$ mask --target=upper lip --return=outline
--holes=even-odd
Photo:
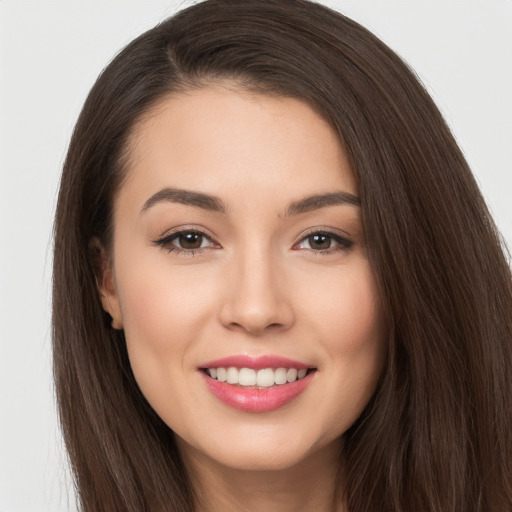
[[[206,362],[199,367],[203,369],[208,368],[230,367],[243,368],[248,368],[256,370],[268,368],[285,368],[306,369],[313,368],[315,366],[280,356],[270,355],[266,355],[254,357],[247,355],[234,355]]]

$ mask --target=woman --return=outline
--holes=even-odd
[[[54,361],[61,420],[83,510],[184,511],[221,510],[410,511],[506,511],[512,506],[511,362],[512,280],[494,225],[462,155],[433,102],[402,61],[371,33],[338,13],[304,0],[209,0],[182,11],[129,44],[102,73],[86,101],[71,142],[62,177],[55,229],[54,290]]]

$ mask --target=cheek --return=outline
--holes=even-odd
[[[174,357],[169,358],[167,354],[172,354],[180,351],[180,344],[174,329],[181,327],[175,316],[170,314],[179,303],[176,299],[169,310],[169,297],[164,288],[157,282],[152,281],[147,274],[133,273],[138,277],[127,280],[122,280],[123,286],[120,291],[120,300],[123,317],[125,336],[130,363],[135,378],[142,392],[151,404],[159,401],[159,394],[154,382],[159,382],[161,393],[167,393],[168,386],[166,382],[170,375],[168,366],[170,361],[177,361]]]
[[[202,322],[212,303],[211,290],[207,294],[201,284],[205,282],[200,272],[192,273],[173,268],[165,261],[167,254],[163,253],[150,258],[136,257],[117,267],[116,273],[120,303],[125,330],[127,337],[150,350],[160,351],[175,350],[182,344],[186,343]]]
[[[194,374],[196,370],[198,346],[208,338],[222,282],[212,278],[212,268],[208,265],[197,265],[191,270],[186,266],[171,265],[166,251],[148,251],[146,247],[139,250],[136,246],[124,249],[125,258],[116,262],[116,279],[128,353],[132,370],[138,385],[145,397],[161,417],[169,419],[170,408],[190,407],[190,401],[195,398],[187,388],[183,377]],[[118,254],[124,250],[120,246]]]
[[[131,256],[116,264],[116,277],[119,300],[122,313],[127,348],[133,373],[143,393],[150,403],[157,403],[172,390],[178,389],[179,383],[177,376],[188,363],[188,357],[208,305],[207,298],[196,292],[198,283],[192,283],[185,272],[171,272],[165,260],[166,253],[149,258],[132,250]]]
[[[381,305],[373,275],[366,260],[362,260],[349,270],[333,273],[325,278],[322,286],[317,282],[314,293],[311,293],[303,314],[316,324],[317,328],[321,333],[319,337],[325,343],[328,350],[332,355],[343,354],[356,356],[361,351],[371,350],[381,346],[385,331]]]
[[[385,358],[385,325],[380,302],[373,277],[367,267],[359,276],[349,280],[347,284],[349,288],[339,299],[339,308],[337,313],[333,310],[328,313],[337,320],[331,324],[331,333],[326,338],[332,356],[347,368],[342,374],[350,377],[353,381],[345,383],[356,389],[361,386],[362,394],[366,395],[369,389],[373,389],[381,373]]]
[[[139,345],[147,350],[152,350],[158,352],[163,351],[171,345],[177,330],[183,329],[183,323],[177,321],[180,317],[180,307],[183,303],[160,281],[152,278],[146,274],[135,273],[137,277],[123,280],[123,286],[120,290],[120,300],[126,337],[129,345]]]
[[[329,386],[325,388],[325,416],[333,421],[325,428],[333,435],[342,433],[354,423],[362,412],[373,394],[384,367],[386,358],[386,330],[381,307],[374,279],[367,265],[362,265],[357,271],[339,274],[339,279],[334,278],[325,283],[324,293],[315,293],[307,307],[316,314],[308,318],[314,323],[318,334],[318,342],[326,356],[325,375],[328,376]]]

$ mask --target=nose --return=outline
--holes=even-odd
[[[286,280],[277,263],[268,253],[263,255],[262,251],[245,255],[230,262],[229,277],[220,309],[220,321],[228,329],[241,331],[254,336],[260,336],[268,332],[275,332],[285,330],[291,327],[295,320],[291,294],[293,290],[287,289]]]

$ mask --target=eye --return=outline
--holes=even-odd
[[[329,253],[340,250],[348,250],[354,243],[348,239],[333,233],[320,231],[317,231],[309,234],[305,237],[297,244],[294,247],[294,249],[302,249],[311,250],[315,252]]]
[[[174,237],[172,240],[176,245],[183,249],[193,250],[209,246],[210,245],[209,241],[207,237],[201,233],[195,232],[182,232]]]
[[[212,239],[204,233],[196,230],[183,230],[172,233],[154,241],[155,244],[164,248],[169,252],[173,252],[193,254],[202,250],[209,248],[219,248],[219,245],[212,241]]]

